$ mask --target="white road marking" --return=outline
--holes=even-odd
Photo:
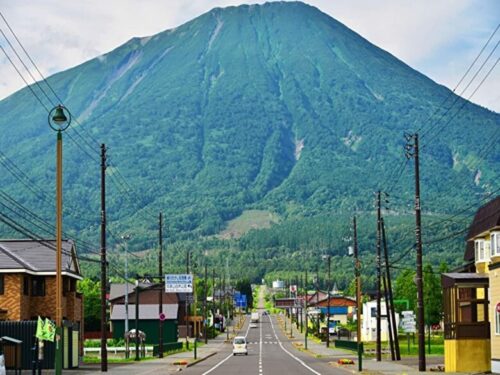
[[[317,375],[321,375],[322,374],[318,372],[310,367],[303,361],[302,360],[291,353],[286,349],[284,347],[278,337],[275,330],[274,325],[272,321],[272,318],[269,316],[273,332],[275,336],[278,341],[278,343],[283,351],[313,373]]]
[[[262,366],[262,343],[263,345],[262,336],[262,327],[263,321],[261,318],[261,321],[259,325],[259,373],[261,374],[263,373]]]
[[[202,375],[206,375],[210,373],[216,369],[230,358],[233,357],[233,353],[232,353],[219,362],[214,366],[202,374]],[[250,325],[248,325],[245,335],[245,339],[247,336],[249,331]]]

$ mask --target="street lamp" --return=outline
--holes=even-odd
[[[48,119],[48,123],[51,129],[57,132],[56,151],[56,342],[55,371],[56,375],[62,374],[62,349],[61,345],[62,325],[62,132],[68,128],[71,122],[71,115],[68,109],[61,105],[58,105],[49,112]]]
[[[128,241],[130,240],[131,236],[128,234],[120,236],[123,241],[124,239],[125,261],[125,315],[125,325],[124,327],[125,331],[125,335],[128,333],[129,329],[129,321],[128,304],[129,306],[128,300],[129,290],[128,285],[129,287],[128,274]],[[128,358],[129,354],[127,350],[126,354],[126,358]]]
[[[331,267],[331,255],[327,254],[329,255],[323,255],[323,259],[327,259],[328,261],[328,268],[327,297],[327,327],[326,334],[327,332],[326,339],[326,347],[330,347],[330,334],[329,330],[330,318],[330,297],[331,281],[330,277]]]

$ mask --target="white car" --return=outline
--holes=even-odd
[[[248,355],[247,345],[246,338],[242,336],[238,336],[234,338],[233,343],[233,355],[242,354]]]
[[[258,328],[258,324],[254,322],[253,322],[249,324],[249,327],[252,328]]]

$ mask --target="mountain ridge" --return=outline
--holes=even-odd
[[[134,38],[103,55],[47,78],[82,125],[74,123],[65,137],[65,198],[80,218],[95,224],[99,221],[98,163],[86,156],[82,148],[94,158],[98,158],[96,139],[110,146],[109,178],[116,183],[109,188],[109,212],[111,225],[120,232],[135,228],[146,242],[155,237],[155,223],[143,220],[159,209],[165,210],[172,235],[207,235],[220,232],[229,221],[248,209],[264,209],[278,213],[281,217],[312,216],[327,212],[344,212],[371,207],[371,192],[382,188],[403,159],[404,131],[415,131],[433,111],[444,112],[440,105],[451,92],[314,7],[298,2],[272,3],[214,9],[180,26],[148,37]],[[455,212],[469,196],[489,191],[498,175],[498,145],[493,145],[493,152],[484,159],[469,144],[481,144],[485,138],[494,139],[500,116],[458,98],[457,102],[465,108],[445,137],[426,140],[422,162],[423,201],[435,211]],[[52,152],[54,139],[47,127],[43,109],[36,107],[28,89],[23,89],[0,102],[2,136],[0,147],[42,186],[52,186],[54,171]],[[21,202],[52,218],[48,205],[31,196],[15,178],[6,177],[5,189],[15,193]],[[406,173],[395,190],[397,207],[405,207],[412,194],[412,174]],[[85,221],[69,216],[69,226],[86,237],[95,238],[95,229]],[[10,123],[24,124],[13,130]],[[126,193],[132,186],[134,194]]]

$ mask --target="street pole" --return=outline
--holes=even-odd
[[[393,297],[391,277],[389,264],[389,260],[387,244],[384,219],[382,217],[381,221],[382,233],[382,237],[384,249],[385,260],[386,270],[387,284],[389,296],[390,310],[391,318],[392,330],[394,334],[394,341],[396,360],[401,360],[401,357],[399,344],[398,329],[395,317],[394,301]],[[387,307],[387,300],[386,305]]]
[[[106,270],[107,265],[106,262],[106,202],[105,197],[106,191],[105,187],[106,167],[106,147],[104,143],[101,146],[101,372],[107,372],[108,363],[107,354],[107,335],[106,292],[107,281]]]
[[[307,343],[308,337],[308,296],[307,291],[308,277],[308,273],[306,268],[305,273],[305,281],[304,285],[305,291],[305,327],[304,346],[307,351],[308,348],[308,341]]]
[[[418,132],[406,138],[409,142],[412,138],[414,142],[413,145],[407,145],[406,149],[409,150],[413,147],[413,154],[407,152],[407,157],[413,157],[415,162],[415,211],[416,227],[415,231],[416,237],[416,275],[417,297],[417,317],[418,339],[419,365],[419,371],[426,371],[425,344],[424,313],[423,284],[422,253],[421,224],[421,213],[420,190],[419,159],[419,145]]]
[[[62,374],[62,369],[63,365],[62,360],[63,349],[61,340],[63,331],[62,326],[62,317],[63,313],[62,300],[62,212],[62,163],[63,153],[62,132],[68,128],[71,122],[71,114],[64,106],[58,105],[49,112],[48,119],[48,123],[52,130],[57,131],[56,150],[56,276],[55,281],[56,287],[55,300],[56,304],[55,308],[56,316],[56,345],[55,362],[54,366],[56,375]]]
[[[184,295],[186,296],[185,305],[185,314],[186,334],[186,349],[189,350],[189,333],[190,329],[189,318],[189,300],[188,302],[189,294],[187,293]],[[189,268],[190,253],[188,248],[186,256],[186,274],[190,275],[189,274]]]
[[[204,287],[204,301],[203,305],[204,311],[204,339],[206,345],[208,343],[207,330],[207,309],[208,285],[207,264],[207,256],[205,252],[205,262]]]
[[[362,354],[363,350],[361,338],[361,308],[362,310],[361,301],[361,280],[360,276],[361,266],[359,258],[358,250],[357,231],[357,226],[356,215],[353,218],[353,251],[355,259],[355,269],[356,291],[356,297],[357,319],[357,342],[358,364],[358,371],[362,372]]]
[[[376,361],[381,361],[381,194],[380,189],[377,193],[377,232],[376,255],[376,289],[377,293],[376,300]]]
[[[135,351],[136,351],[135,356],[135,361],[139,361],[140,360],[139,353],[139,281],[137,278],[136,282],[135,295],[135,348],[136,346]]]
[[[331,257],[332,256],[328,255],[328,279],[327,304],[327,326],[326,347],[328,348],[330,345],[330,335],[329,331],[330,317],[330,300],[331,280]]]
[[[129,293],[128,268],[128,244],[127,242],[130,238],[129,234],[121,237],[125,241],[124,245],[125,253],[125,282],[126,280],[125,287],[125,298],[124,303],[125,301],[125,334],[129,332],[129,303],[128,299]],[[129,358],[129,353],[127,350],[126,354],[126,358]]]
[[[163,292],[164,294],[163,280],[162,253],[162,247],[163,242],[162,237],[162,231],[163,221],[162,214],[160,211],[159,216],[159,271],[159,275],[161,279],[160,283],[159,298],[159,318],[163,313]],[[159,358],[163,358],[163,319],[159,319]]]

